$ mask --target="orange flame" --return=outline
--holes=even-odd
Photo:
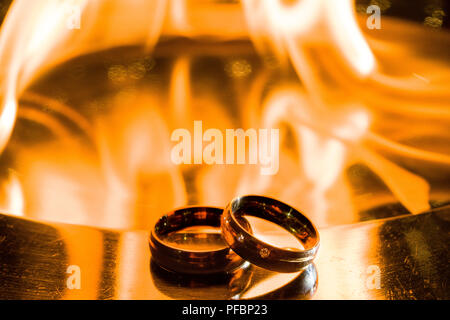
[[[416,167],[448,168],[450,164],[449,152],[423,148],[425,144],[415,143],[408,124],[410,120],[419,125],[413,131],[418,137],[441,136],[448,140],[449,100],[447,82],[450,77],[448,66],[409,55],[404,63],[393,68],[388,55],[403,56],[413,44],[405,42],[401,46],[366,35],[360,29],[350,0],[305,0],[289,3],[279,0],[244,0],[241,5],[188,0],[163,0],[35,1],[15,0],[0,34],[0,57],[3,67],[0,83],[0,149],[14,154],[13,168],[20,173],[5,181],[6,209],[43,219],[118,228],[147,228],[164,212],[189,203],[223,206],[233,197],[245,193],[258,193],[280,198],[309,213],[320,226],[355,221],[356,211],[351,188],[345,169],[354,164],[364,164],[379,176],[397,199],[413,214],[429,208],[430,183]],[[177,52],[165,89],[151,88],[135,84],[147,70],[142,62],[131,66],[113,66],[110,70],[113,94],[103,102],[109,111],[88,116],[59,100],[38,94],[28,88],[48,71],[76,57],[119,47],[140,46],[151,52],[159,40],[172,39],[175,35],[197,39],[215,39],[220,42],[250,38],[262,57],[271,58],[263,67],[252,66],[245,58],[228,60],[224,71],[232,85],[226,94],[235,96],[233,102],[219,97],[222,92],[210,81],[198,82],[193,66],[196,50]],[[284,133],[280,154],[280,172],[274,176],[261,176],[258,166],[177,166],[170,162],[170,130],[189,127],[200,118],[207,128],[282,128]],[[48,129],[55,138],[51,142],[24,149],[11,137],[17,121],[34,122]],[[70,30],[67,26],[67,4],[79,7],[81,14],[81,29]],[[419,122],[423,118],[442,121],[434,127]],[[237,104],[235,110],[226,106],[231,103]],[[413,73],[405,65],[415,65]],[[36,105],[45,105],[47,109],[39,110]],[[397,75],[385,70],[396,70]]]

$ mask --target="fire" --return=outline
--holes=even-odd
[[[305,63],[303,54],[305,50],[304,46],[319,41],[329,44],[331,48],[344,58],[347,67],[360,76],[365,76],[371,73],[375,67],[375,59],[361,33],[353,12],[353,1],[349,0],[340,1],[326,0],[304,0],[286,4],[282,1],[274,0],[264,1],[248,0],[243,2],[246,14],[254,40],[259,48],[264,48],[263,40],[269,40],[279,56],[289,56],[298,72],[299,77],[306,82],[311,82],[312,78],[304,79],[309,74],[304,72],[306,68],[312,66]]]
[[[354,165],[365,165],[380,178],[396,200],[414,214],[428,209],[432,179],[426,174],[441,170],[448,174],[450,165],[450,151],[427,143],[428,139],[439,137],[448,143],[449,105],[448,82],[450,75],[448,66],[436,60],[426,60],[411,53],[415,41],[398,42],[380,39],[373,31],[363,33],[351,0],[258,1],[246,0],[239,4],[186,0],[161,0],[37,1],[15,0],[0,33],[0,57],[2,64],[0,87],[0,149],[7,156],[3,167],[14,169],[2,183],[2,209],[8,212],[42,219],[116,228],[149,228],[162,213],[187,204],[223,206],[236,195],[256,193],[279,198],[308,213],[319,226],[356,221],[358,210],[346,169]],[[203,120],[204,130],[214,129],[223,132],[231,128],[280,129],[280,171],[272,176],[261,175],[262,164],[232,165],[178,165],[171,160],[171,132],[180,128],[190,128],[195,120]],[[68,66],[78,57],[96,57],[115,48],[133,48],[139,47],[141,57],[128,65],[121,62],[110,63],[102,84],[92,73],[86,83],[76,83],[65,95],[81,96],[90,86],[98,86],[98,96],[72,106],[73,99],[53,97],[38,88],[47,75],[62,66]],[[213,66],[206,80],[195,72],[202,55],[229,57],[220,72]],[[142,82],[154,66],[147,61],[161,56],[169,57],[171,67],[152,85]],[[169,51],[165,45],[174,39],[189,46],[214,39],[219,45]],[[20,137],[30,123],[41,128],[33,137],[38,143],[24,144]],[[415,31],[425,38],[422,28],[384,21],[399,34]],[[73,12],[67,6],[76,6],[80,13],[81,28],[68,28],[67,22]],[[249,54],[236,53],[249,38],[262,59],[258,63],[252,46]],[[221,43],[239,43],[229,50]],[[448,42],[448,34],[435,35]],[[216,79],[227,79],[226,85]]]

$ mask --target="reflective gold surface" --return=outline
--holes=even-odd
[[[14,1],[0,32],[0,210],[9,215],[0,215],[0,298],[67,299],[206,299],[265,298],[326,299],[408,299],[449,298],[448,277],[449,209],[435,209],[450,203],[450,90],[450,69],[449,60],[450,34],[431,13],[422,25],[383,16],[381,30],[368,30],[364,8],[349,0],[303,0],[292,6],[292,1],[154,0],[113,0],[79,1],[80,28],[69,27],[63,0],[41,1]],[[165,272],[150,262],[147,231],[163,213],[191,204],[225,206],[233,197],[245,194],[262,194],[279,199],[304,212],[320,228],[321,245],[315,264],[300,273],[280,274],[248,266],[229,275],[189,278]],[[257,165],[176,164],[170,157],[174,143],[170,134],[179,129],[190,130],[199,119],[208,130],[280,128],[279,173],[263,178]],[[262,236],[281,246],[284,235],[264,231]]]
[[[315,265],[300,273],[282,274],[267,271],[251,266],[228,276],[187,278],[179,275],[171,275],[151,263],[147,240],[149,234],[145,231],[119,232],[65,224],[45,224],[5,215],[0,215],[0,298],[5,299],[227,299],[235,298],[354,299],[449,299],[448,279],[450,207],[446,207],[426,213],[329,228],[320,230],[321,246]],[[74,278],[74,271],[79,266],[79,279]]]

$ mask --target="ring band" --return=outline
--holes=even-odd
[[[176,210],[163,216],[159,219],[149,237],[149,243],[152,259],[159,265],[164,268],[169,270],[186,274],[209,274],[232,271],[241,266],[245,261],[237,255],[224,243],[224,246],[217,249],[209,250],[187,250],[178,248],[164,242],[160,237],[192,226],[205,226],[220,227],[220,219],[224,209],[212,207],[197,206],[195,207],[188,207]]]
[[[230,247],[235,252],[244,259],[256,265],[269,270],[286,273],[299,271],[308,265],[312,262],[319,248],[319,235],[317,230],[311,221],[297,210],[286,204],[274,199],[266,197],[250,195],[236,198],[226,207],[222,216],[221,226],[223,236]],[[305,250],[289,250],[276,247],[259,240],[246,230],[241,223],[245,215],[261,218],[272,222],[282,227],[294,235],[304,246]]]

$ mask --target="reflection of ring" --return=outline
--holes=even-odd
[[[186,274],[207,274],[231,271],[242,265],[245,262],[237,255],[224,243],[223,247],[212,250],[188,250],[175,247],[163,241],[161,236],[193,226],[205,226],[220,227],[220,218],[223,210],[219,208],[209,207],[188,207],[176,210],[165,215],[159,219],[149,237],[149,243],[152,256],[152,259],[162,267],[174,271]]]
[[[187,300],[195,299],[206,300],[212,299],[216,300],[229,299],[236,299],[240,297],[240,294],[246,290],[251,282],[253,275],[253,267],[249,262],[245,262],[241,267],[227,273],[205,274],[181,274],[176,272],[172,272],[162,268],[152,261],[150,263],[150,269],[153,282],[156,288],[163,293],[171,298]]]
[[[245,196],[236,198],[226,207],[222,216],[221,226],[223,235],[226,241],[233,250],[244,259],[254,264],[269,270],[281,272],[294,272],[303,268],[312,262],[316,254],[319,247],[319,235],[317,230],[310,220],[298,211],[288,205],[274,199],[260,196]],[[279,225],[294,235],[304,246],[305,250],[289,250],[276,247],[259,240],[245,230],[248,229],[240,223],[246,215],[253,216],[267,220]]]
[[[313,296],[317,289],[318,283],[318,275],[316,267],[314,263],[311,263],[300,271],[293,273],[278,273],[264,269],[255,267],[253,269],[254,275],[252,280],[247,289],[239,295],[239,299],[258,299],[256,300],[267,299],[271,300],[280,299],[284,300],[288,299],[303,300],[309,299]]]

